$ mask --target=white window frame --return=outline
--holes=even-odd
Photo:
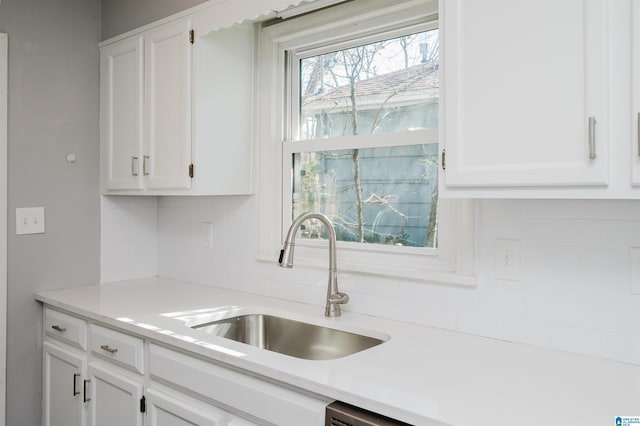
[[[385,0],[368,0],[351,2],[261,29],[259,37],[258,95],[256,116],[259,124],[258,171],[258,259],[275,262],[285,234],[291,222],[291,161],[282,161],[296,152],[342,149],[369,146],[373,143],[380,146],[407,145],[438,142],[440,133],[438,129],[338,138],[316,142],[310,141],[294,142],[292,137],[297,128],[291,108],[298,108],[291,85],[296,79],[287,79],[287,52],[303,54],[317,48],[321,36],[324,44],[336,44],[349,40],[363,40],[376,34],[384,33],[392,37],[405,29],[421,30],[434,27],[427,22],[437,20],[437,2],[430,0],[412,0],[392,2]],[[338,242],[338,270],[465,286],[477,285],[474,274],[475,216],[473,201],[438,199],[439,217],[438,248],[417,248],[343,242]],[[327,267],[326,241],[300,239],[296,241],[296,265]]]

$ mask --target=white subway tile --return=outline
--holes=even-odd
[[[544,347],[550,347],[552,342],[552,330],[554,326],[550,324],[537,321],[515,318],[501,318],[499,321],[499,335],[501,339],[515,342]]]
[[[101,239],[101,282],[107,282],[125,280],[153,276],[157,275],[157,201],[156,197],[118,197],[102,196]]]
[[[379,316],[383,316],[382,308],[383,302],[386,303],[385,299],[378,296],[361,293],[350,293],[350,302],[343,307],[347,311],[368,315]]]
[[[607,336],[607,344],[606,359],[640,365],[640,337],[632,335],[609,333]]]
[[[415,303],[408,301],[388,298],[384,298],[382,302],[382,316],[399,321],[412,322],[416,322],[416,307]]]
[[[578,303],[571,299],[553,299],[548,297],[544,297],[536,295],[529,295],[525,297],[525,318],[544,322],[562,325],[568,325],[577,326],[579,323],[579,307]]]
[[[464,310],[458,310],[458,331],[471,334],[488,337],[499,338],[500,334],[499,321],[499,317],[493,314],[476,311]]]
[[[345,307],[346,311],[386,317],[469,333],[640,364],[639,342],[632,337],[640,335],[640,296],[630,295],[628,246],[640,246],[640,202],[579,200],[480,200],[478,204],[477,251],[476,268],[479,285],[472,289],[430,284],[342,271],[338,263],[340,289],[350,294],[351,300]],[[103,277],[126,279],[144,272],[250,292],[316,305],[323,309],[326,292],[326,270],[299,267],[286,271],[270,263],[256,261],[257,200],[252,197],[107,197],[103,204]],[[497,237],[520,240],[521,260],[519,281],[508,282],[495,279],[494,246]],[[214,224],[214,249],[202,249],[201,224],[204,220]]]
[[[457,330],[457,324],[458,310],[453,308],[424,303],[418,303],[416,309],[416,322],[420,324],[443,329],[453,330]]]
[[[640,336],[640,311],[637,307],[629,306],[598,304],[582,304],[580,307],[580,326],[591,329],[596,330]]]
[[[525,310],[525,296],[519,291],[515,290],[511,291],[502,286],[501,288],[495,289],[479,289],[479,309],[482,311],[489,312],[503,316],[516,317],[523,317]]]
[[[555,325],[552,330],[552,341],[549,347],[570,352],[579,353],[604,358],[607,351],[607,337],[606,333],[602,332],[584,329],[576,327],[561,325]]]
[[[452,287],[440,286],[437,290],[437,303],[442,306],[467,309],[476,309],[478,305],[478,288],[472,288],[474,289]]]

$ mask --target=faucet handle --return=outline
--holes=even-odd
[[[337,292],[331,295],[330,294],[328,301],[333,304],[345,304],[349,302],[349,298],[348,294],[340,292]]]

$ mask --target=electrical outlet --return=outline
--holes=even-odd
[[[35,207],[31,208],[16,208],[16,235],[45,233],[45,216],[44,207]]]
[[[497,239],[495,245],[495,274],[497,279],[515,281],[519,281],[520,257],[520,244],[519,240],[501,239]]]
[[[202,247],[205,248],[213,248],[213,223],[209,222],[202,222]]]
[[[630,264],[631,286],[631,290],[632,294],[636,295],[640,295],[640,247],[630,247]]]

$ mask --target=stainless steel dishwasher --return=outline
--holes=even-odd
[[[325,426],[411,426],[410,424],[398,421],[360,408],[337,401],[327,405],[326,412]]]

